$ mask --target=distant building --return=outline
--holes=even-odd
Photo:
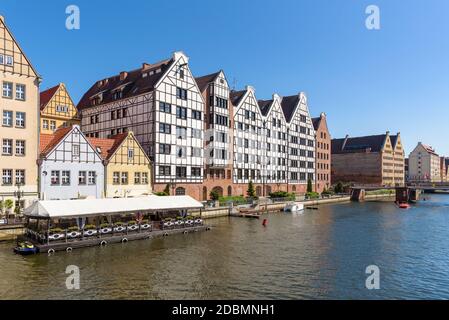
[[[46,134],[50,134],[63,127],[70,127],[73,125],[80,125],[80,119],[76,107],[71,98],[64,84],[61,83],[40,93],[40,132]]]
[[[405,181],[408,182],[409,180],[409,160],[407,157],[405,160]]]
[[[449,158],[443,157],[441,157],[440,160],[441,181],[441,182],[445,182],[449,181],[449,176],[448,178],[449,170]]]
[[[126,197],[132,197],[151,194],[151,162],[134,136],[133,132],[126,132],[106,139],[92,138],[88,138],[89,141],[102,156],[105,167],[105,196],[109,198]]]
[[[80,130],[78,126],[57,129],[54,134],[40,134],[40,156],[38,161],[39,175],[39,187],[40,199],[45,200],[65,200],[90,197],[99,198],[103,198],[104,184],[104,168],[101,155],[91,144]]]
[[[342,139],[332,139],[331,178],[333,184],[339,182],[350,183],[358,185],[383,186],[399,186],[404,185],[405,172],[404,171],[404,152],[400,135],[391,136],[388,131],[386,134],[351,138],[348,136]]]
[[[316,134],[316,145],[315,143],[316,151],[316,188],[317,192],[322,192],[326,187],[326,189],[330,188],[331,184],[331,136],[328,129],[326,115],[323,113],[321,113],[320,117],[314,118],[312,120]]]
[[[409,181],[412,182],[418,183],[441,182],[441,165],[439,156],[432,147],[419,142],[415,149],[410,153],[409,160]]]

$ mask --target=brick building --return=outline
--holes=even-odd
[[[315,185],[316,191],[321,193],[325,189],[329,189],[331,185],[331,136],[327,125],[327,121],[325,113],[321,113],[320,117],[314,118],[312,120],[316,134],[316,187]]]

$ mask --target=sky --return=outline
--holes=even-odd
[[[439,154],[449,156],[449,144],[446,134],[449,123],[449,20],[446,16],[449,9],[448,0],[257,0],[228,0],[224,1],[198,0],[129,0],[125,2],[101,0],[20,0],[1,0],[0,13],[43,80],[41,90],[65,82],[76,104],[94,82],[120,72],[140,67],[142,62],[153,63],[171,56],[174,51],[182,50],[190,57],[190,68],[196,77],[223,69],[232,87],[241,89],[248,85],[255,86],[257,99],[270,99],[273,93],[283,96],[306,92],[312,117],[326,112],[331,135],[336,138],[365,135],[400,132],[408,155],[419,141],[434,147]],[[80,30],[66,29],[66,7],[73,4],[80,8]],[[375,4],[380,11],[380,30],[370,30],[366,26],[366,7]]]

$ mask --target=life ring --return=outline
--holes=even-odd
[[[101,240],[100,246],[106,246],[107,245],[107,241],[103,240],[102,242]]]
[[[67,247],[66,250],[67,254],[68,253],[73,251],[72,247]]]
[[[47,252],[48,254],[49,255],[56,253],[55,252],[55,250],[51,248],[50,249],[49,248]]]
[[[124,238],[120,241],[123,243],[129,242],[128,241],[128,239],[126,238]]]

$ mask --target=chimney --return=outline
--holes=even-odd
[[[323,118],[321,119],[326,118],[326,115],[323,111],[320,115],[320,118]]]
[[[124,71],[120,72],[120,80],[122,81],[126,79],[128,75],[128,73]]]

